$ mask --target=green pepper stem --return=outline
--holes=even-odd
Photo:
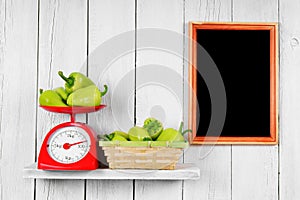
[[[112,140],[107,136],[109,135],[98,135],[97,138],[101,140],[108,141]]]
[[[72,78],[68,78],[65,76],[64,75],[62,71],[58,71],[58,75],[64,80],[71,86],[74,84],[74,80]]]
[[[107,85],[104,85],[104,91],[102,93],[100,90],[101,98],[103,96],[107,93],[108,89]]]
[[[190,129],[188,129],[184,131],[183,130],[182,135],[183,135],[187,133],[188,132],[192,132],[192,130]]]
[[[115,136],[115,133],[114,132],[108,135],[105,136],[111,141]]]
[[[43,89],[39,89],[39,93],[42,94],[43,93]]]
[[[183,121],[182,123],[181,121],[180,126],[178,131],[182,134],[183,126]]]

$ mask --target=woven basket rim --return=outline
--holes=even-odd
[[[179,148],[183,149],[188,147],[189,145],[190,144],[186,141],[182,142],[178,142],[160,141],[99,141],[99,146],[104,147],[115,147],[113,146],[122,147],[131,147],[135,148],[140,147],[154,148],[158,147],[173,148]]]

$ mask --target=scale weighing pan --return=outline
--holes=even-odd
[[[70,106],[66,107],[54,106],[41,106],[40,104],[40,107],[50,112],[62,113],[69,114],[75,114],[86,113],[95,112],[105,107],[106,107],[106,105],[92,106]]]

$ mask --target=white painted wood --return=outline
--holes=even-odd
[[[23,168],[27,165],[34,161],[35,147],[36,100],[37,62],[37,33],[38,23],[37,21],[38,5],[36,0],[22,1],[0,1],[0,57],[1,97],[0,102],[1,106],[0,131],[0,199],[33,199],[34,195],[34,180],[25,180],[22,178]]]
[[[278,199],[278,145],[260,146],[232,146],[232,200],[247,199],[251,200],[258,199],[273,200]],[[256,0],[248,1],[233,1],[233,21],[258,22],[274,22],[278,21],[278,10],[277,8],[278,2],[273,0],[255,1]]]
[[[300,98],[300,78],[299,80],[300,72],[300,48],[299,44],[300,38],[299,16],[300,2],[298,1],[286,0],[288,1],[280,1],[280,20],[280,84],[280,130],[279,134],[280,136],[280,161],[279,159],[280,167],[280,178],[279,199],[300,199],[300,156],[299,158],[300,147],[299,143],[300,139],[300,129],[299,125],[300,113],[300,108],[299,104]]]
[[[62,70],[67,76],[74,71],[79,71],[86,74],[86,68],[83,64],[86,58],[87,52],[87,2],[79,0],[74,1],[50,0],[52,1],[45,0],[40,2],[39,35],[39,70],[38,87],[45,89],[52,89],[59,86],[64,86],[64,81],[58,76],[57,71]],[[36,180],[36,199],[84,199],[84,180],[70,180],[66,181],[62,180],[58,181],[54,180]],[[37,130],[37,151],[39,152],[40,147],[47,132],[53,127],[58,124],[69,120],[69,116],[55,113],[50,113],[39,108],[38,107]],[[84,116],[79,120],[85,122]]]
[[[159,29],[166,29],[175,32],[180,35],[183,33],[183,0],[167,0],[163,1],[157,0],[151,1],[137,0],[137,29],[150,28],[157,28],[157,35],[137,32],[137,71],[136,76],[137,80],[136,89],[136,124],[141,126],[146,118],[151,116],[156,118],[163,122],[165,128],[169,127],[178,128],[179,124],[182,120],[183,110],[183,89],[182,85],[183,61],[182,57],[183,47],[183,37],[179,37],[179,39],[170,43],[176,47],[175,51],[180,52],[176,56],[173,48],[169,49],[165,44],[169,38],[164,35],[159,33]],[[155,181],[135,181],[135,199],[182,199],[182,181],[171,182]],[[145,46],[148,41],[149,47]],[[161,69],[154,67],[161,66]]]
[[[233,147],[232,160],[232,199],[253,199],[257,200],[264,199],[278,199],[278,165],[278,158],[277,153],[278,149],[277,145],[272,147],[264,146],[257,146],[253,147],[245,146]]]
[[[237,0],[233,0],[233,21],[242,22],[277,22],[278,20],[278,0],[264,0],[260,1],[250,0],[243,0],[241,1]]]
[[[231,161],[230,146],[227,147],[223,146],[213,146],[215,147],[207,146],[202,146],[200,151],[199,147],[190,147],[185,153],[184,162],[193,162],[196,166],[200,168],[201,176],[199,180],[195,181],[184,181],[184,192],[183,199],[199,199],[199,198],[212,200],[217,199],[231,199]],[[207,152],[204,155],[203,152]]]
[[[178,164],[174,170],[139,170],[117,169],[112,170],[110,169],[100,169],[89,171],[46,171],[37,169],[37,165],[36,163],[24,168],[23,178],[49,179],[88,179],[111,180],[131,180],[135,179],[140,180],[187,180],[191,179],[192,180],[200,178],[200,169],[192,164]]]
[[[227,200],[231,199],[231,146],[229,145],[206,146],[194,145],[189,148],[185,153],[184,160],[186,162],[193,162],[201,169],[201,178],[197,181],[184,181],[184,192],[183,199],[189,200],[190,199],[207,199],[211,200],[218,199]],[[191,21],[231,21],[231,0],[221,1],[222,0],[214,1],[192,0],[190,1],[185,1],[185,34],[187,38],[189,36],[188,23]],[[185,81],[185,111],[188,110],[188,87]],[[185,62],[184,75],[185,79],[188,79],[188,63]],[[185,112],[184,119],[187,124],[188,121],[188,113]],[[185,54],[188,54],[187,41],[186,42]]]
[[[134,117],[133,112],[134,107],[133,100],[134,96],[132,94],[134,90],[134,41],[135,13],[135,4],[134,0],[126,0],[122,1],[114,0],[105,0],[101,1],[95,0],[89,0],[89,48],[88,69],[89,75],[92,79],[97,81],[99,88],[103,89],[103,84],[107,84],[109,88],[108,94],[103,97],[103,103],[108,106],[100,112],[89,114],[88,122],[96,130],[98,134],[106,134],[118,130],[128,131],[129,127],[133,127],[133,121]],[[86,199],[133,199],[133,185],[132,181],[92,180],[88,180],[86,187]],[[101,163],[107,164],[102,151],[99,154]],[[128,54],[124,54],[125,49],[129,50]],[[132,31],[131,33],[122,33]]]

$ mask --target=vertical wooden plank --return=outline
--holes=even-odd
[[[2,134],[2,115],[3,109],[2,111],[3,105],[3,88],[4,70],[2,66],[3,66],[4,50],[5,38],[4,34],[5,20],[5,3],[4,1],[0,1],[0,25],[1,29],[0,36],[0,67],[1,72],[0,77],[0,117],[0,165],[2,169],[2,161],[1,163],[2,157],[2,145],[3,141]],[[2,199],[2,188],[3,190],[2,184],[3,184],[1,180],[0,182],[0,199]],[[2,176],[1,171],[0,169],[0,177],[2,181]]]
[[[265,199],[278,199],[278,153],[277,155],[278,149],[277,145],[273,146],[233,146],[232,161],[232,199]]]
[[[300,184],[300,156],[299,158],[300,147],[299,143],[300,139],[300,130],[299,126],[300,112],[300,108],[299,104],[300,98],[300,78],[299,80],[300,72],[300,47],[299,43],[300,39],[300,24],[299,20],[300,15],[299,11],[300,7],[300,2],[289,0],[285,1],[281,0],[279,5],[280,15],[280,87],[280,95],[281,99],[280,104],[280,158],[280,183],[279,181],[280,189],[279,193],[280,195],[280,199],[300,199],[300,190],[299,192]]]
[[[40,0],[39,37],[39,78],[38,87],[45,89],[51,89],[60,86],[64,86],[64,81],[58,76],[57,72],[61,70],[67,75],[74,71],[79,71],[86,74],[86,68],[83,64],[86,58],[87,52],[87,5],[86,1],[76,0],[70,0],[66,1],[58,0]],[[36,199],[84,199],[84,180],[37,180],[36,187]],[[69,116],[55,113],[50,113],[39,108],[38,110],[37,143],[38,152],[45,136],[48,131],[56,125],[69,120]],[[84,121],[84,116],[80,119]]]
[[[134,61],[135,57],[134,53],[135,37],[134,33],[135,23],[135,0],[129,0],[120,1],[114,0],[105,0],[101,1],[93,0],[89,0],[89,46],[88,69],[89,75],[92,79],[97,81],[97,84],[101,90],[104,84],[108,84],[108,93],[103,98],[103,103],[108,106],[100,112],[89,114],[88,123],[95,129],[98,134],[106,134],[118,130],[128,131],[129,127],[133,127],[134,110],[134,96],[132,95],[134,91]],[[133,199],[133,181],[129,180],[120,181],[112,180],[88,180],[86,190],[86,199]],[[99,157],[101,164],[107,164],[102,152],[100,150]]]
[[[167,29],[181,35],[183,32],[183,0],[168,0],[164,1],[156,0],[153,1],[137,0],[137,30],[147,28],[156,28],[156,36],[146,32],[137,32],[137,61],[136,66],[137,70],[136,77],[136,124],[142,126],[144,120],[150,116],[155,117],[162,121],[166,128],[169,127],[178,128],[180,122],[183,116],[183,86],[182,82],[183,64],[182,56],[183,48],[183,36],[176,41],[172,41],[177,47],[176,51],[181,55],[174,55],[174,49],[165,49],[164,43],[168,40],[163,33],[160,35],[160,29]],[[135,181],[135,199],[182,199],[182,181],[164,182],[166,181]],[[149,47],[143,46],[149,40]],[[169,37],[173,37],[171,31]],[[182,78],[177,79],[177,76]]]
[[[26,180],[22,178],[23,168],[34,161],[35,149],[36,98],[37,66],[37,43],[38,21],[38,4],[36,0],[23,1],[11,0],[2,0],[0,3],[0,84],[0,102],[1,106],[0,115],[0,188],[0,199],[34,199],[34,180]]]
[[[266,146],[232,146],[232,200],[239,199],[260,199],[271,200],[278,199],[278,145]],[[250,1],[233,1],[233,21],[258,22],[274,22],[278,21],[278,2],[270,0],[258,1],[252,0]]]
[[[184,162],[193,162],[201,169],[201,178],[197,181],[185,181],[184,188],[184,199],[188,200],[191,199],[207,199],[211,200],[216,199],[222,199],[227,200],[231,199],[231,146],[204,146],[196,145],[190,147],[185,153]],[[185,33],[188,38],[188,21],[231,21],[231,0],[222,1],[220,0],[213,1],[194,0],[190,1],[185,1]],[[188,79],[188,63],[185,63],[185,79]],[[185,100],[185,111],[188,110],[188,100],[186,97]],[[185,96],[188,97],[188,89],[186,85],[185,90]],[[185,112],[185,121],[188,122],[188,114]],[[189,53],[186,47],[185,54]]]

